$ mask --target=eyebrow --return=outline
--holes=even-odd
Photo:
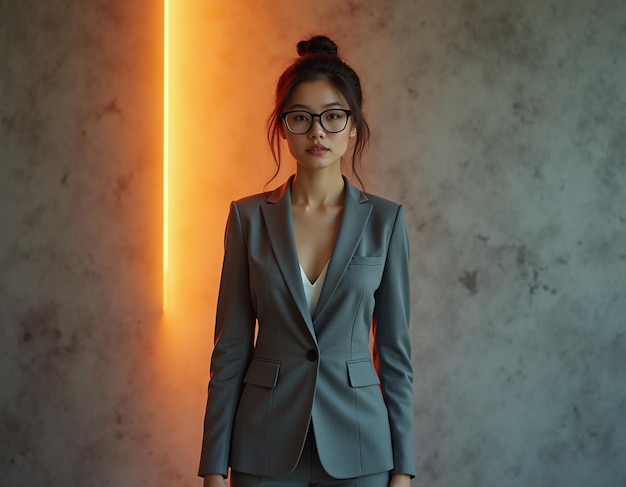
[[[325,109],[338,106],[339,107],[343,107],[342,103],[338,101],[335,101],[330,103],[323,105],[322,109]],[[302,104],[294,104],[289,107],[289,110],[300,109],[310,109],[310,107],[306,105]]]

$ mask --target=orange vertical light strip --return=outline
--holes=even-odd
[[[170,113],[170,0],[164,0],[164,55],[163,110],[163,246],[163,304],[162,302],[163,312],[167,311],[169,302],[169,229],[170,225],[169,202],[169,194],[170,152],[169,148],[170,136],[169,119]]]

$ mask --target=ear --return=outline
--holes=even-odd
[[[349,136],[351,137],[355,137],[357,132],[357,131],[356,127],[353,127],[350,131],[350,132]]]

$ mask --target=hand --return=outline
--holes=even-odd
[[[411,477],[409,475],[405,474],[393,474],[391,477],[389,484],[389,487],[409,487],[410,485],[410,481]]]
[[[226,487],[226,483],[224,477],[220,474],[209,474],[203,477],[204,481],[203,483],[203,487]]]

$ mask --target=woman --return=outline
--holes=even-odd
[[[362,112],[362,96],[358,75],[339,57],[337,45],[321,35],[298,43],[299,58],[284,72],[278,82],[275,109],[270,118],[268,136],[279,171],[283,138],[297,163],[296,174],[274,191],[252,196],[232,203],[227,225],[224,259],[217,312],[200,471],[205,486],[223,486],[230,466],[232,486],[408,486],[414,471],[412,440],[412,373],[408,332],[410,300],[408,266],[409,249],[403,206],[362,192],[342,175],[341,162],[351,152],[353,171],[359,181],[358,166],[370,133]]]

